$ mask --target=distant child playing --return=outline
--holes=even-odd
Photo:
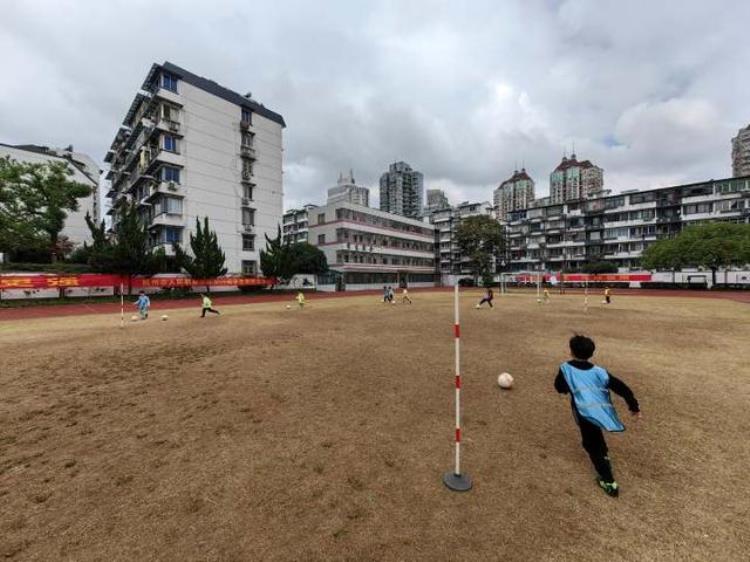
[[[298,303],[300,309],[303,309],[306,302],[304,294],[301,290],[297,294],[296,299]]]
[[[412,304],[412,302],[409,296],[408,295],[408,289],[405,285],[402,290],[402,297],[401,301],[403,305],[404,304],[408,302],[408,304]]]
[[[143,320],[147,319],[150,306],[150,300],[144,291],[140,291],[139,296],[135,304],[139,312],[140,318]]]
[[[606,287],[604,292],[605,302],[607,304],[611,304],[611,289],[608,287]]]
[[[489,304],[490,308],[494,308],[492,303],[494,296],[492,289],[488,287],[486,290],[485,297],[482,298],[478,304],[477,307],[481,307],[481,305],[485,303],[485,302]]]
[[[588,360],[594,355],[595,345],[594,340],[582,335],[575,335],[570,339],[569,344],[572,359],[561,365],[554,382],[555,389],[562,394],[571,394],[571,406],[582,437],[582,446],[589,456],[597,472],[597,484],[609,495],[615,497],[619,495],[619,486],[614,477],[608,455],[608,449],[602,431],[620,432],[625,430],[611,401],[610,390],[621,396],[626,402],[631,413],[636,419],[640,419],[640,407],[631,389],[621,380],[611,375],[603,368],[593,364]]]
[[[212,302],[210,298],[205,294],[201,293],[202,301],[202,309],[201,318],[205,317],[207,311],[219,315],[220,313],[219,311],[212,308]]]

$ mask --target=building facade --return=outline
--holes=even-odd
[[[737,136],[732,139],[732,172],[734,177],[740,177],[750,175],[750,124],[746,127],[739,130]]]
[[[309,204],[300,209],[292,209],[284,213],[282,220],[282,238],[284,242],[292,244],[300,242],[308,242],[308,237],[309,225],[308,221],[310,213],[319,207],[317,205]]]
[[[502,182],[498,188],[493,192],[493,201],[497,218],[504,221],[507,220],[509,213],[516,210],[528,208],[533,202],[535,198],[535,185],[533,179],[529,176],[523,167],[520,172],[517,169],[510,178]]]
[[[570,158],[563,156],[562,161],[550,175],[550,196],[552,204],[558,204],[587,198],[591,194],[603,190],[603,170],[587,160],[578,161],[574,152]]]
[[[324,252],[333,275],[330,281],[339,290],[359,290],[381,288],[385,285],[396,287],[406,283],[409,287],[432,286],[440,279],[436,273],[435,254],[435,230],[432,225],[413,219],[342,201],[338,201],[309,211],[309,242],[318,247]]]
[[[429,218],[430,222],[435,228],[438,269],[441,275],[467,275],[471,273],[469,266],[470,258],[462,254],[456,239],[456,232],[460,223],[469,217],[485,215],[493,216],[493,206],[488,202],[465,202],[455,207],[434,211]]]
[[[0,144],[0,158],[8,157],[18,162],[33,163],[64,162],[73,172],[72,179],[89,187],[92,192],[90,196],[78,200],[78,211],[68,211],[64,227],[60,234],[68,238],[70,242],[77,246],[87,242],[91,242],[91,233],[85,221],[85,217],[88,212],[96,222],[99,215],[98,188],[100,171],[93,160],[85,154],[74,152],[72,146],[62,149],[36,145],[10,145]]]
[[[350,169],[347,177],[340,173],[336,186],[329,188],[327,195],[327,203],[329,204],[341,201],[363,206],[369,206],[369,188],[356,185],[353,175],[353,171]]]
[[[427,218],[435,211],[449,208],[450,206],[448,199],[444,191],[440,189],[428,189],[426,192],[426,200],[427,202],[424,208],[424,214]]]
[[[414,170],[407,163],[399,161],[390,165],[389,170],[380,177],[380,210],[390,213],[412,218],[420,218],[423,213],[423,185],[424,181],[422,173]]]
[[[514,271],[563,270],[578,270],[587,262],[607,261],[614,263],[623,271],[639,269],[641,256],[644,250],[656,240],[674,237],[686,226],[704,221],[721,220],[750,223],[750,176],[641,191],[636,190],[615,194],[604,192],[586,199],[557,204],[549,204],[511,212],[507,223],[508,257],[510,269]]]
[[[270,110],[247,95],[243,96],[170,63],[153,65],[129,109],[105,159],[111,166],[109,171],[112,224],[116,232],[118,217],[126,204],[135,204],[150,233],[150,246],[171,253],[174,242],[189,249],[189,234],[194,231],[197,218],[207,217],[226,256],[226,265],[230,273],[259,274],[259,253],[265,233],[274,238],[282,216],[282,131],[285,126],[282,116]]]

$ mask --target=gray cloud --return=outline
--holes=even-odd
[[[73,1],[5,0],[0,25],[0,50],[3,54],[3,86],[0,90],[0,141],[70,144],[101,160],[136,90],[152,62],[169,60],[241,92],[251,90],[256,98],[285,116],[285,185],[287,206],[320,201],[340,170],[353,168],[358,181],[375,188],[380,174],[394,159],[404,159],[425,174],[427,187],[445,187],[453,199],[487,200],[496,184],[523,163],[537,181],[539,194],[546,192],[548,175],[565,149],[575,143],[578,154],[604,167],[606,186],[617,190],[729,176],[729,138],[750,119],[746,101],[750,83],[746,70],[748,55],[745,27],[750,18],[750,3],[743,1],[553,0],[448,2],[302,2]]]

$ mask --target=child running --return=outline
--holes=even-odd
[[[543,291],[543,299],[545,303],[548,303],[550,300],[550,295],[549,290],[546,286]]]
[[[609,374],[604,368],[593,364],[588,360],[594,355],[595,345],[594,340],[582,335],[574,335],[569,342],[571,360],[561,365],[554,382],[555,389],[562,394],[571,394],[571,406],[582,437],[582,444],[597,472],[597,483],[608,495],[615,497],[619,495],[619,486],[614,477],[602,429],[613,432],[620,432],[625,430],[611,401],[610,390],[621,396],[626,402],[631,413],[637,421],[640,417],[639,405],[631,390],[624,382]]]
[[[609,286],[608,285],[605,289],[604,293],[605,301],[606,304],[611,304],[611,290]]]
[[[401,301],[403,305],[404,304],[407,303],[411,305],[413,303],[408,295],[408,289],[405,285],[402,290],[402,297]]]
[[[150,305],[150,298],[146,295],[144,291],[140,291],[139,296],[135,304],[138,310],[141,320],[144,320],[148,318],[148,316]]]
[[[492,302],[494,297],[494,293],[490,287],[487,287],[485,295],[480,301],[477,305],[477,308],[480,308],[485,302],[488,303],[490,308],[494,308]]]
[[[300,310],[303,309],[306,302],[304,294],[302,291],[298,291],[296,298]]]
[[[206,312],[210,312],[219,316],[220,312],[212,308],[212,301],[206,294],[202,293],[200,295],[202,298],[202,311],[201,318],[205,318]]]

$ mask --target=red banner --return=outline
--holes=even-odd
[[[121,284],[128,286],[128,276],[104,274],[54,275],[34,274],[36,275],[0,275],[0,289],[42,289],[84,287],[117,287]],[[196,279],[180,277],[159,277],[153,278],[133,277],[129,284],[134,288],[157,287],[163,288],[176,287],[211,286],[271,286],[277,283],[274,278],[257,277],[227,277],[208,279]]]

